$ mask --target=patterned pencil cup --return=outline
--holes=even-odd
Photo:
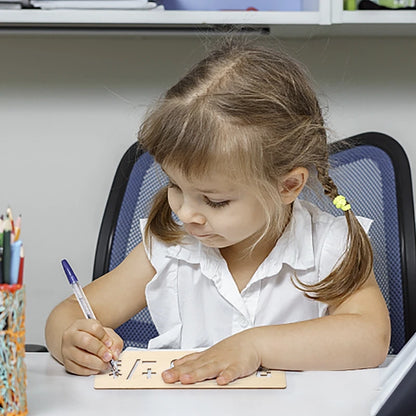
[[[19,285],[0,285],[0,416],[18,416],[27,415],[26,382],[26,369],[24,360],[25,354],[25,290],[23,286]]]

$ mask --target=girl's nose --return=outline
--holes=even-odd
[[[180,220],[181,221],[185,224],[194,223],[201,224],[201,225],[205,224],[206,220],[203,214],[200,213],[196,210],[189,204],[184,202],[176,213],[176,214]]]

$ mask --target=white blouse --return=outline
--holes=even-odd
[[[207,247],[191,236],[187,236],[181,245],[170,245],[153,238],[151,250],[146,246],[147,254],[157,273],[147,285],[145,293],[150,314],[160,335],[149,342],[149,348],[191,349],[208,347],[231,335],[251,327],[289,323],[323,317],[327,311],[327,304],[306,298],[303,293],[293,285],[291,279],[295,274],[304,283],[316,283],[328,275],[344,252],[347,240],[347,224],[344,216],[335,217],[320,210],[308,202],[298,200],[294,203],[291,221],[273,249],[254,274],[248,284],[240,293],[226,264],[218,249]],[[367,233],[372,221],[365,218],[358,218]],[[142,220],[141,225],[143,229],[147,220]]]

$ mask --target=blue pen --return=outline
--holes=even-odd
[[[93,311],[84,293],[82,288],[79,283],[77,278],[72,269],[65,258],[61,263],[68,280],[72,288],[78,302],[84,314],[87,319],[96,319]],[[116,361],[112,359],[109,363],[111,367],[114,376],[119,376],[120,374]]]

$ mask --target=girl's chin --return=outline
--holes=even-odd
[[[201,244],[207,247],[218,248],[218,249],[227,247],[231,244],[227,244],[226,242],[222,241],[222,239],[217,236],[204,237],[200,237],[194,236]]]

